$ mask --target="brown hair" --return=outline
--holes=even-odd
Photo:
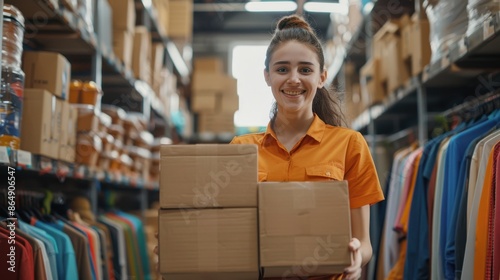
[[[289,41],[297,41],[307,46],[317,54],[320,66],[320,71],[323,72],[325,60],[323,50],[320,41],[311,27],[303,18],[297,15],[292,15],[281,18],[278,23],[272,39],[266,52],[265,67],[266,71],[269,71],[269,65],[271,58],[275,51],[280,45]],[[318,89],[314,98],[312,106],[313,112],[326,123],[333,126],[342,126],[345,122],[340,106],[340,102],[336,93],[331,93],[327,88],[323,87]],[[274,123],[277,113],[277,104],[274,102],[271,113],[271,123],[274,127]]]

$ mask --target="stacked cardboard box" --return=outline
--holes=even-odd
[[[147,27],[143,26],[136,26],[134,30],[133,50],[132,57],[132,69],[135,77],[151,85],[151,46],[152,42],[151,35]]]
[[[322,182],[267,182],[259,183],[259,223],[260,265],[263,269],[264,278],[277,277],[281,279],[302,279],[302,277],[337,274],[341,274],[345,268],[351,265],[351,253],[348,247],[351,237],[351,231],[348,187],[346,181],[324,181]]]
[[[259,274],[258,259],[257,200],[257,145],[170,145],[161,147],[160,199],[159,226],[159,272],[167,279],[257,279]]]
[[[429,23],[427,19],[419,17],[417,13],[410,18],[407,14],[397,19],[392,19],[385,23],[373,37],[373,52],[372,56],[362,68],[360,80],[362,97],[370,105],[376,104],[382,102],[387,95],[402,87],[407,86],[411,77],[420,74],[424,68],[430,61],[431,52],[429,38]]]
[[[351,253],[348,247],[351,237],[350,213],[347,181],[297,182],[269,182],[257,183],[257,145],[168,145],[161,148],[160,201],[159,222],[159,269],[163,277],[170,279],[257,279],[261,266],[264,277],[302,277],[342,273],[344,268],[351,264]]]
[[[238,110],[239,104],[239,100],[237,92],[237,83],[236,79],[224,74],[222,61],[218,58],[214,57],[195,58],[194,66],[195,66],[193,78],[191,111],[198,113],[198,132],[210,132],[215,133],[234,132],[234,113]]]
[[[124,65],[127,69],[131,69],[132,65],[132,55],[134,31],[136,17],[134,0],[108,0],[112,10],[112,16],[113,50],[115,55]]]
[[[59,53],[49,52],[24,52],[22,66],[25,73],[25,86],[22,121],[21,126],[21,149],[37,154],[46,156],[53,159],[58,159],[69,162],[73,162],[75,158],[76,120],[76,112],[68,105],[69,85],[71,70],[71,66],[67,59]]]
[[[193,1],[187,0],[169,0],[168,7],[169,14],[168,15],[168,27],[167,35],[172,38],[179,38],[191,40],[193,29]]]
[[[153,0],[153,4],[155,8],[158,25],[159,25],[160,33],[166,36],[170,35],[167,33],[169,29],[169,15],[170,11],[169,4],[170,1],[166,0]]]

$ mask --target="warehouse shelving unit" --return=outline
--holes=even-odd
[[[373,149],[377,139],[390,139],[394,136],[415,127],[418,135],[419,143],[425,143],[433,124],[433,117],[440,114],[444,111],[471,98],[478,97],[498,89],[500,75],[495,71],[500,70],[500,14],[495,14],[470,34],[465,36],[441,58],[437,59],[425,68],[422,74],[411,78],[406,85],[387,95],[382,102],[371,106],[353,120],[352,127],[367,136]],[[358,42],[368,42],[371,38],[360,35],[355,35],[349,44],[342,65],[346,61],[355,61],[356,67],[360,68],[367,58],[359,59],[362,54],[355,54],[348,49]],[[336,67],[339,69],[332,81],[338,81],[342,79],[341,65]],[[359,29],[365,29],[371,13],[363,21],[363,25]],[[382,1],[376,1],[372,13],[376,12]],[[419,4],[416,0],[415,10],[418,10]],[[355,34],[365,34],[359,31]]]
[[[88,30],[85,26],[84,21],[58,2],[53,0],[27,0],[23,1],[11,0],[0,0],[0,4],[8,3],[18,7],[25,16],[26,22],[24,49],[52,51],[61,53],[69,60],[72,66],[72,78],[91,80],[97,83],[103,90],[102,103],[116,105],[128,111],[140,112],[148,119],[153,118],[171,128],[170,117],[150,86],[145,82],[135,79],[130,69],[126,69],[119,59],[115,57],[112,51],[102,46],[99,42],[97,34]],[[0,147],[0,170],[4,170],[6,175],[7,166],[16,167],[16,178],[20,182],[24,181],[49,183],[60,190],[65,190],[71,186],[85,193],[90,199],[93,211],[97,213],[98,205],[98,194],[104,190],[126,192],[130,192],[139,199],[141,212],[147,209],[150,199],[158,196],[159,184],[146,184],[141,180],[131,181],[127,178],[116,176],[105,171],[100,173],[92,172],[86,167],[50,159],[23,151],[15,151],[9,150],[5,147]],[[183,83],[189,83],[190,69],[183,60],[176,47],[164,34],[157,22],[155,13],[149,1],[141,0],[135,2],[137,11],[147,15],[148,19],[142,18],[144,24],[151,30],[153,40],[164,44],[166,52],[174,63],[170,65],[170,70],[179,75]],[[98,17],[94,17],[94,26],[98,26]],[[164,62],[169,66],[169,60]]]

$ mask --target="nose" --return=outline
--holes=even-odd
[[[294,71],[290,72],[290,75],[287,81],[290,84],[296,84],[300,83],[300,81],[298,73]]]

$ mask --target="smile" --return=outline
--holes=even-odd
[[[293,96],[297,96],[301,94],[305,93],[305,91],[288,91],[282,90],[281,92],[287,95]]]

